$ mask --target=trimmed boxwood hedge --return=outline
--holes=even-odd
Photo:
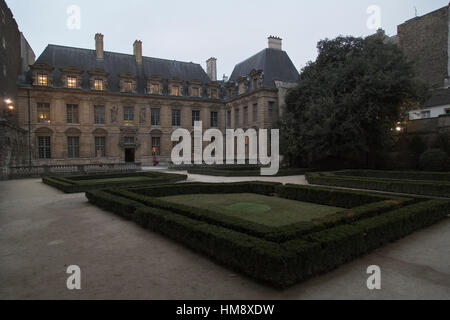
[[[170,195],[164,193],[174,188],[181,192],[188,192],[179,185],[170,185],[139,188],[122,188],[90,191],[85,194],[91,203],[135,222],[141,226],[161,233],[190,247],[237,271],[241,272],[270,285],[282,288],[289,286],[309,277],[329,271],[348,261],[421,228],[428,226],[447,216],[450,212],[450,200],[419,197],[404,198],[366,192],[338,190],[323,187],[285,186],[274,184],[245,183],[236,185],[237,191],[247,187],[246,192],[260,192],[269,194],[274,191],[279,195],[283,194],[295,199],[320,201],[325,203],[328,198],[334,203],[339,198],[348,198],[340,202],[359,206],[346,210],[346,215],[339,217],[326,217],[327,221],[316,222],[307,233],[292,233],[284,238],[273,238],[238,229],[208,217],[200,217],[205,213],[198,211],[187,214],[183,208],[166,207],[157,202],[155,197]],[[218,191],[232,192],[229,188],[235,184],[182,184],[197,193],[208,191],[213,193]],[[289,234],[289,229],[280,228],[279,232]]]
[[[90,190],[101,189],[124,186],[132,186],[167,183],[173,183],[186,180],[188,175],[183,175],[158,172],[137,172],[133,173],[103,174],[63,177],[45,177],[42,179],[43,183],[50,185],[66,193],[75,193],[84,192]],[[151,178],[151,180],[137,181],[106,181],[101,183],[93,180],[102,179],[113,179],[133,177],[142,177],[140,176]]]
[[[316,185],[321,185],[385,191],[390,192],[411,194],[442,197],[450,197],[450,174],[446,173],[399,172],[381,171],[359,170],[344,170],[346,171],[306,173],[306,176],[309,183]]]
[[[192,167],[187,169],[188,173],[191,174],[228,177],[246,177],[261,176],[261,168],[258,166],[248,167],[250,166],[227,166],[221,167],[215,166],[217,167]],[[280,168],[276,176],[285,176],[304,175],[309,169],[293,168]]]

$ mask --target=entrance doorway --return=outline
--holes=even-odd
[[[135,149],[133,148],[129,148],[125,149],[125,162],[130,163],[134,163],[135,161]]]

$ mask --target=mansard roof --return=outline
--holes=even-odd
[[[184,81],[200,80],[202,82],[207,83],[212,82],[200,64],[154,58],[150,57],[143,57],[142,65],[137,63],[133,55],[104,51],[104,59],[97,59],[95,50],[53,45],[48,45],[35,64],[46,64],[55,68],[53,72],[54,82],[56,84],[60,83],[61,73],[61,69],[69,66],[76,67],[83,70],[83,81],[82,88],[88,88],[89,78],[88,72],[94,70],[103,70],[108,76],[108,85],[109,91],[119,91],[119,74],[130,73],[136,75],[137,81],[137,89],[138,93],[144,93],[146,85],[146,80],[148,77],[157,76],[167,79],[177,78]]]
[[[299,75],[297,70],[286,52],[278,49],[266,48],[253,56],[236,65],[233,72],[230,77],[229,81],[236,81],[241,77],[247,77],[254,70],[261,70],[264,74],[264,78],[262,86],[265,88],[275,88],[275,81],[278,80],[288,82],[297,82]]]

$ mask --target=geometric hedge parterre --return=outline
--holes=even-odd
[[[353,259],[442,219],[450,213],[450,199],[436,199],[420,196],[398,196],[387,194],[319,187],[260,182],[245,182],[228,184],[191,183],[134,187],[120,187],[86,192],[86,196],[91,203],[135,222],[144,228],[161,233],[203,254],[228,267],[252,277],[257,280],[279,288],[285,288],[315,275],[327,272]],[[279,226],[265,224],[228,214],[219,205],[203,208],[187,203],[177,203],[166,200],[168,196],[195,195],[215,195],[219,198],[225,194],[252,194],[266,196],[258,198],[276,197],[278,202],[285,199],[324,206],[331,206],[338,210],[324,216]],[[270,214],[276,214],[276,210],[272,210]]]

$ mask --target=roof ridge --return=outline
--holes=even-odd
[[[189,62],[172,59],[168,59],[160,58],[155,57],[143,56],[143,59],[151,59],[163,61],[174,62],[185,64],[202,66],[201,65],[200,63]],[[91,49],[76,47],[62,45],[48,44],[46,49],[44,49],[44,51],[49,47],[59,47],[63,48],[80,50],[85,51],[95,52],[95,50]],[[125,53],[110,51],[104,51],[104,53],[112,54],[117,55],[121,55],[125,56],[134,57],[134,55]]]

